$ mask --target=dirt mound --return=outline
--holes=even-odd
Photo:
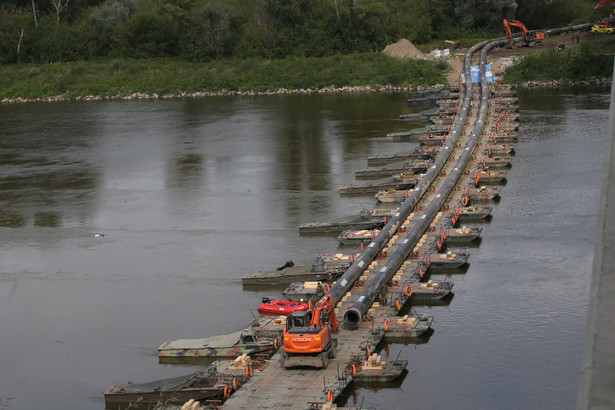
[[[426,55],[417,49],[408,39],[402,39],[397,42],[386,46],[383,52],[388,55],[393,57],[400,58],[429,59]]]

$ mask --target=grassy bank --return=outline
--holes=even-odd
[[[171,59],[154,59],[142,60],[120,59],[97,61],[49,64],[20,64],[0,67],[0,98],[40,98],[64,94],[69,98],[92,95],[99,96],[129,95],[136,92],[164,95],[180,93],[234,91],[264,91],[281,89],[298,89],[368,85],[377,86],[385,85],[404,86],[432,85],[445,82],[443,70],[448,68],[447,64],[436,64],[426,61],[404,60],[388,57],[380,53],[368,53],[320,58],[290,58],[278,60],[255,59],[233,60],[217,60],[206,63],[192,63]]]
[[[513,66],[508,68],[503,81],[507,83],[522,83],[530,81],[587,81],[593,78],[606,78],[612,76],[615,47],[615,42],[605,38],[605,41],[591,44],[582,44],[578,46],[569,48],[562,52],[552,49],[528,55],[522,58]]]

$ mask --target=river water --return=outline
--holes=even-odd
[[[168,339],[210,337],[247,327],[263,296],[279,296],[279,289],[242,289],[241,276],[247,272],[272,269],[291,259],[297,264],[307,264],[319,253],[341,253],[334,235],[299,236],[298,224],[350,215],[377,204],[371,196],[339,196],[338,187],[354,181],[353,171],[366,167],[366,156],[410,150],[412,144],[385,142],[385,133],[407,128],[395,119],[408,110],[403,94],[332,95],[241,97],[155,101],[127,101],[1,105],[0,115],[0,409],[104,409],[103,390],[117,382],[142,382],[190,373],[194,366],[159,364],[155,348]],[[583,348],[598,198],[603,171],[609,90],[563,90],[518,91],[523,127],[510,174],[490,223],[483,225],[482,243],[471,249],[470,266],[466,273],[447,275],[456,284],[450,303],[415,307],[417,312],[434,315],[433,333],[421,343],[388,345],[389,356],[409,360],[408,373],[399,382],[378,388],[356,384],[341,402],[383,409],[409,405],[423,409],[517,408],[521,409],[574,408]]]

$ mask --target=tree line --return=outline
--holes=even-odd
[[[204,61],[223,58],[259,58],[314,57],[378,51],[404,37],[417,44],[427,43],[436,39],[457,39],[464,36],[503,36],[502,18],[521,20],[529,28],[561,26],[585,16],[591,16],[591,9],[597,1],[569,0],[258,0],[2,0],[0,7],[0,64],[24,62],[59,62],[121,57],[141,58],[174,57],[189,61]]]

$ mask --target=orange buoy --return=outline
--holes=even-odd
[[[388,322],[386,319],[384,323],[384,327],[385,333],[388,329]]]
[[[366,346],[366,355],[368,359],[370,356],[370,351],[369,346]]]
[[[327,396],[328,402],[333,402],[333,397],[334,399],[333,392],[329,390]]]
[[[326,294],[327,293],[328,293],[330,289],[329,285],[327,284],[326,283],[323,287],[323,288]]]
[[[239,386],[239,383],[237,377],[234,377],[233,382],[233,388],[234,390],[238,390]]]
[[[424,271],[422,267],[419,268],[420,277],[423,277],[424,275]]]
[[[354,378],[356,375],[356,368],[355,364],[352,364],[352,374]]]
[[[398,312],[399,311],[401,310],[401,301],[398,299],[396,304]]]
[[[413,291],[412,287],[408,286],[406,286],[406,288],[404,290],[404,294],[408,297],[412,295]]]
[[[247,368],[245,370],[245,377],[247,381],[251,376],[250,370],[251,369]]]
[[[231,386],[227,385],[224,388],[224,397],[226,398],[230,397],[231,393]]]

